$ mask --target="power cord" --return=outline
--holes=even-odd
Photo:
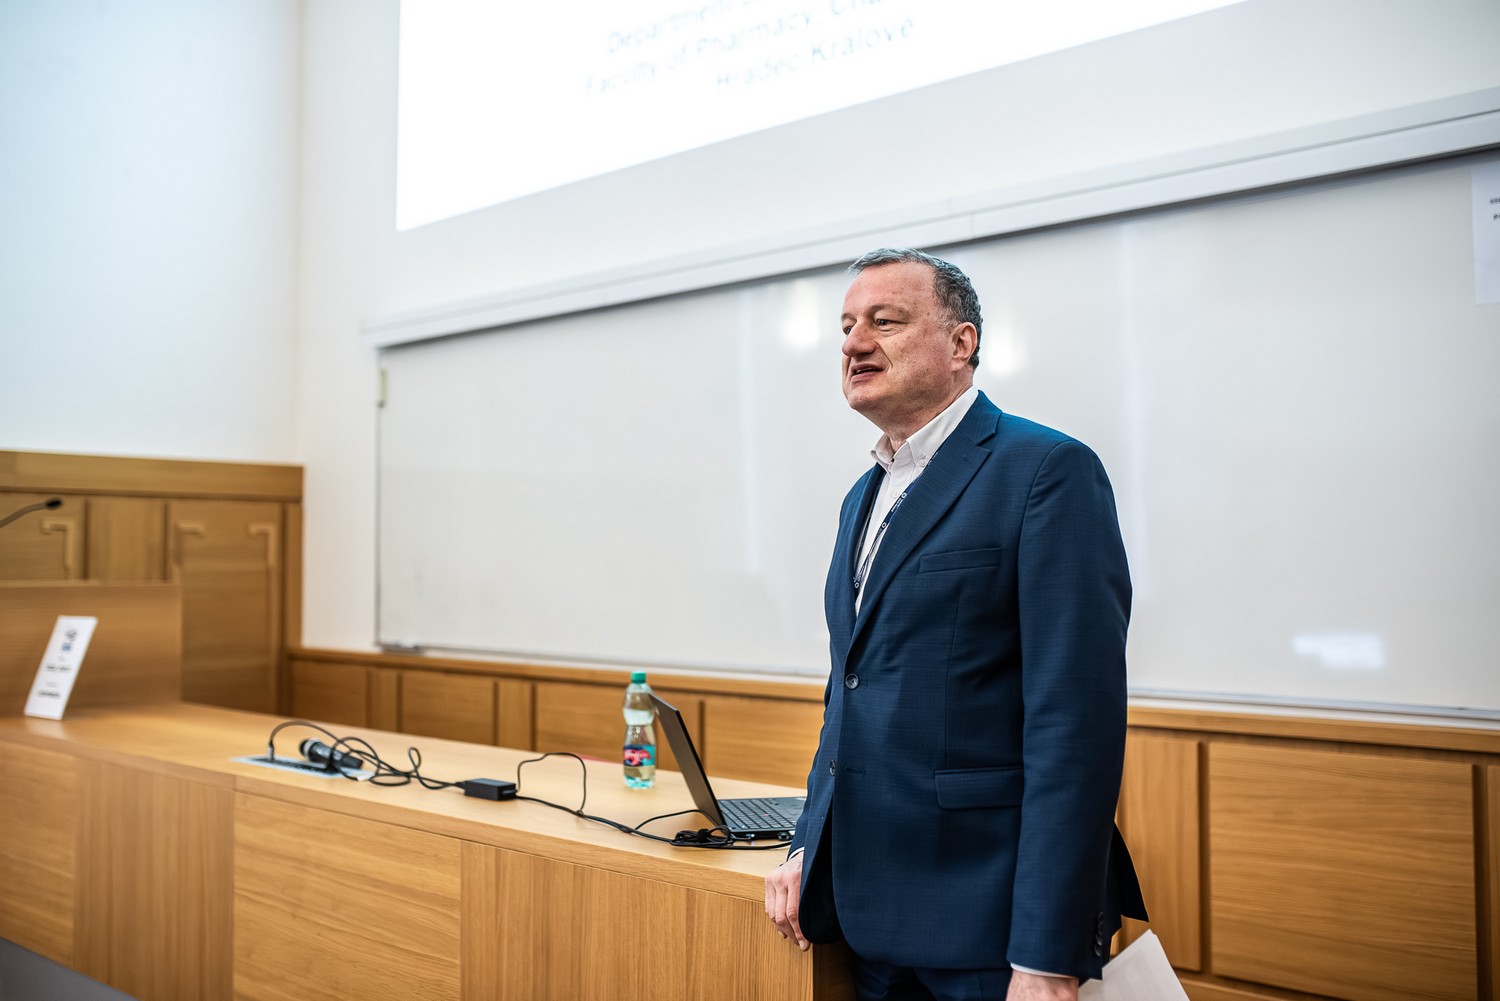
[[[684,830],[670,838],[647,832],[641,829],[655,821],[698,813],[696,809],[685,810],[649,818],[632,827],[617,821],[584,812],[587,794],[587,765],[583,758],[571,752],[547,752],[537,757],[524,760],[517,765],[517,781],[519,786],[522,768],[526,765],[542,761],[550,757],[570,757],[578,762],[582,771],[583,793],[578,807],[574,808],[539,798],[517,794],[515,798],[544,805],[592,822],[607,826],[629,835],[681,847],[724,849],[739,851],[786,850],[786,842],[757,845],[746,845],[737,841],[727,829],[719,825],[694,831]]]
[[[267,758],[275,760],[274,740],[277,734],[289,727],[299,726],[314,730],[329,738],[331,749],[340,755],[355,759],[371,768],[374,774],[365,779],[357,770],[330,763],[326,767],[348,779],[356,781],[367,781],[374,785],[387,786],[407,785],[414,781],[425,788],[433,790],[458,787],[461,783],[439,781],[420,774],[421,754],[416,747],[408,748],[409,769],[400,769],[386,762],[368,741],[356,736],[340,737],[321,725],[303,720],[292,720],[276,725],[268,737]]]
[[[786,850],[786,842],[750,845],[738,841],[721,825],[679,832],[671,838],[643,831],[644,826],[660,820],[701,813],[693,809],[651,817],[632,827],[612,819],[586,813],[587,789],[587,765],[583,758],[571,752],[549,752],[518,762],[515,783],[485,778],[453,782],[434,779],[420,774],[421,754],[416,747],[408,747],[409,769],[401,769],[385,761],[368,741],[356,736],[342,737],[318,724],[303,720],[289,720],[275,726],[268,736],[267,759],[276,760],[274,744],[277,734],[288,727],[305,727],[324,734],[335,753],[334,762],[345,756],[369,767],[374,774],[366,778],[360,770],[330,762],[326,767],[348,779],[383,786],[399,786],[416,782],[424,788],[434,790],[462,788],[466,796],[495,800],[523,800],[556,809],[587,821],[600,824],[629,835],[680,847],[743,851]],[[575,808],[540,798],[520,794],[521,773],[524,767],[554,757],[568,757],[578,762],[581,770],[582,791],[579,805]]]

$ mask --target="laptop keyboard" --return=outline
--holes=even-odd
[[[743,798],[719,801],[719,807],[729,828],[733,830],[794,830],[803,805],[803,799],[795,797],[771,797],[767,798]]]

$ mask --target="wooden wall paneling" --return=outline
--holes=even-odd
[[[624,687],[556,682],[537,682],[535,689],[535,749],[541,752],[566,751],[610,761],[620,761],[624,725],[622,713]]]
[[[1128,735],[1120,798],[1119,823],[1139,875],[1152,927],[1174,967],[1196,971],[1202,969],[1200,815],[1200,741],[1194,738],[1133,731]],[[1127,918],[1124,940],[1132,942],[1147,925]]]
[[[356,998],[407,998],[437,1001],[460,998],[460,842],[451,838],[239,793],[236,797],[234,836],[234,997],[240,1001],[339,1001]]]
[[[522,660],[445,656],[432,653],[399,652],[394,650],[363,651],[316,648],[299,648],[293,652],[300,659],[363,664],[387,669],[435,670],[456,673],[474,673],[536,681],[557,681],[618,688],[622,694],[632,672],[624,668],[584,667],[552,663],[542,664]],[[659,691],[685,692],[697,694],[720,694],[821,703],[827,683],[810,680],[791,680],[720,673],[682,674],[662,670],[649,673],[651,684]],[[1500,753],[1500,734],[1491,734],[1491,745]]]
[[[768,924],[760,901],[694,890],[678,885],[465,842],[463,849],[463,983],[465,1001],[500,1001],[513,998],[547,1001],[616,997],[674,1001],[723,996],[748,1001],[787,1001],[813,997],[814,956],[789,947]],[[595,934],[594,929],[636,929],[636,934]]]
[[[623,704],[624,686],[577,684],[565,682],[536,682],[535,687],[535,749],[539,751],[566,751],[614,762],[620,761],[624,732]],[[704,752],[703,697],[670,688],[657,688],[658,694],[681,711],[701,756]],[[677,771],[676,761],[663,735],[657,732],[658,767]]]
[[[1500,1001],[1500,765],[1490,765],[1482,769],[1484,813],[1482,818],[1484,843],[1481,926],[1484,933],[1481,941],[1485,961],[1482,967],[1485,991],[1481,991],[1481,1001]]]
[[[361,726],[369,726],[369,669],[358,665],[311,662],[293,660],[290,664],[290,714],[295,717],[324,722]]]
[[[1472,726],[1459,719],[1423,724],[1389,721],[1380,711],[1372,711],[1359,718],[1331,718],[1314,715],[1285,715],[1239,710],[1214,710],[1132,705],[1128,709],[1128,726],[1211,735],[1234,735],[1255,738],[1278,738],[1327,742],[1351,746],[1442,750],[1490,755],[1500,754],[1500,733],[1477,720]]]
[[[141,1000],[229,997],[231,987],[233,795],[227,783],[213,785],[96,761],[83,762],[76,891],[75,969]]]
[[[1214,741],[1208,753],[1210,875],[1211,967],[1215,974],[1356,1001],[1469,1000],[1477,993],[1473,767],[1463,762]]]
[[[703,697],[704,723],[702,729],[704,746],[699,749],[711,773],[732,778],[773,783],[796,787],[804,786],[817,746],[822,723],[823,705],[818,703],[711,695]]]
[[[0,530],[0,580],[68,580],[83,579],[86,573],[84,537],[88,503],[87,497],[62,496],[63,505],[57,509],[31,512]],[[55,495],[0,492],[0,517],[5,517],[21,507],[46,500]]]
[[[282,510],[278,503],[216,500],[172,500],[168,506],[168,544],[171,575],[183,588],[183,699],[262,712],[275,712],[279,704],[277,687],[281,652]]]
[[[97,496],[90,498],[87,509],[87,563],[89,579],[114,582],[166,581],[166,502],[161,498]]]
[[[78,814],[79,762],[74,756],[7,743],[0,747],[0,861],[0,936],[64,966],[74,965],[74,905]]]
[[[495,744],[497,730],[496,685],[494,679],[482,676],[410,671],[401,673],[400,732],[487,744]]]
[[[283,506],[282,593],[282,634],[280,648],[280,676],[278,687],[282,703],[279,708],[283,713],[289,708],[291,684],[291,666],[285,651],[300,646],[302,629],[303,509],[301,503],[290,503]]]
[[[368,725],[373,728],[389,731],[399,731],[401,716],[401,672],[397,670],[371,668],[368,677],[369,692],[368,703]]]
[[[301,466],[229,462],[215,462],[0,450],[0,491],[92,492],[127,495],[234,498],[301,501],[304,475]]]
[[[69,710],[110,705],[128,705],[179,700],[181,684],[181,594],[176,586],[164,584],[109,584],[82,581],[70,582],[0,583],[0,713],[21,714],[58,615],[91,615],[100,619],[70,700]]]
[[[497,690],[497,743],[502,746],[521,749],[533,749],[535,737],[534,683],[525,679],[498,678],[496,682]]]

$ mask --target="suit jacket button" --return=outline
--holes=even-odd
[[[857,674],[851,673],[844,678],[844,684],[847,689],[854,689],[858,687],[860,680]]]
[[[1094,954],[1098,957],[1104,957],[1106,953],[1106,949],[1104,945],[1096,943],[1094,950]]]
[[[830,775],[836,775],[836,761],[829,761],[829,771]]]

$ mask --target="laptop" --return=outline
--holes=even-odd
[[[746,840],[767,839],[791,840],[806,797],[735,798],[720,800],[714,795],[698,754],[679,710],[653,693],[652,697],[657,713],[657,721],[664,731],[698,809],[716,825],[725,828],[735,839]]]

